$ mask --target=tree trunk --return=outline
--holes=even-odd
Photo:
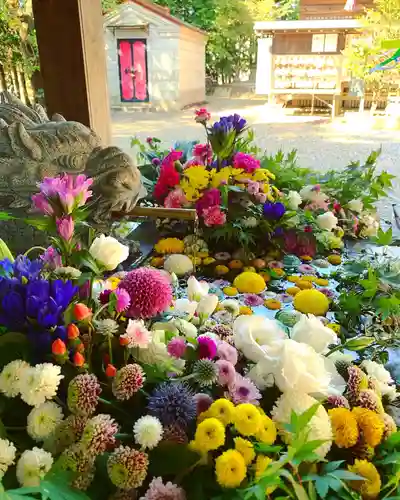
[[[29,98],[25,93],[24,90],[23,76],[20,70],[18,68],[17,73],[18,83],[19,93],[21,100],[25,103],[23,104],[28,104]],[[28,97],[28,101],[25,99]]]
[[[20,83],[22,88],[22,92],[24,99],[25,105],[26,103],[29,107],[31,105],[31,101],[29,95],[26,78],[25,79],[25,75],[22,70],[19,74],[20,76]]]
[[[7,90],[7,86],[6,77],[3,65],[0,62],[0,90],[3,91]]]
[[[16,68],[15,65],[12,65],[11,70],[11,76],[13,89],[13,93],[19,98],[21,98],[18,79],[18,73]]]

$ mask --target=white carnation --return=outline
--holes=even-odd
[[[287,204],[290,210],[297,210],[299,206],[302,202],[302,198],[300,194],[296,191],[289,191],[289,192],[286,199],[287,199]]]
[[[30,406],[39,406],[47,400],[55,397],[57,393],[58,387],[63,376],[61,373],[61,367],[50,363],[44,363],[25,369],[21,378],[21,386],[20,390],[22,399]]]
[[[172,274],[173,273],[178,276],[182,276],[188,274],[192,272],[194,267],[192,262],[190,258],[186,255],[180,254],[172,254],[165,260],[164,267],[165,270]]]
[[[330,231],[335,228],[337,227],[338,220],[337,217],[331,212],[329,211],[317,216],[316,221],[317,224],[319,228],[325,230]]]
[[[7,364],[3,369],[0,375],[0,391],[8,397],[14,397],[20,394],[20,384],[23,374],[26,370],[30,368],[30,365],[24,361],[20,360],[16,360]]]
[[[61,409],[58,405],[51,401],[49,401],[42,404],[36,408],[32,409],[27,418],[27,431],[30,437],[37,441],[44,441],[48,436],[52,434],[63,418],[63,414]]]
[[[16,454],[16,450],[15,446],[11,442],[6,439],[0,439],[0,480],[4,475],[10,465],[14,464]]]
[[[34,487],[39,486],[40,482],[52,467],[53,461],[52,455],[40,448],[34,447],[33,449],[24,451],[17,464],[16,474],[18,480],[22,487]]]
[[[325,353],[329,345],[338,343],[337,335],[329,328],[324,326],[322,322],[310,313],[309,315],[302,315],[299,321],[294,326],[292,330],[291,339],[309,345],[318,353]]]
[[[317,400],[310,396],[297,391],[291,392],[291,391],[283,394],[276,402],[272,410],[271,415],[279,430],[283,438],[286,442],[290,442],[291,436],[284,429],[284,424],[290,424],[292,411],[298,414],[302,414],[312,406],[317,403]],[[320,405],[316,413],[307,425],[308,437],[308,441],[319,440],[326,441],[314,451],[323,459],[330,449],[332,442],[332,430],[329,416],[324,407]]]
[[[134,425],[133,430],[136,443],[145,448],[151,449],[155,448],[162,438],[163,432],[163,427],[159,419],[153,416],[146,416],[140,417]]]

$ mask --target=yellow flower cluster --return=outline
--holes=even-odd
[[[160,254],[178,254],[183,253],[184,249],[184,245],[183,241],[177,238],[163,238],[156,243],[154,247],[155,251]]]
[[[225,488],[238,488],[247,475],[249,466],[255,462],[252,467],[256,480],[262,475],[271,459],[260,455],[257,456],[252,439],[256,442],[261,442],[271,446],[277,439],[277,430],[273,421],[259,408],[251,404],[242,404],[235,406],[231,401],[222,398],[213,402],[208,410],[200,415],[194,439],[190,444],[191,449],[198,452],[205,459],[208,452],[221,448],[225,443],[228,426],[233,425],[237,435],[233,440],[235,449],[228,449],[218,456],[215,461],[215,472],[218,483]]]
[[[377,498],[380,492],[381,488],[381,479],[379,474],[375,466],[371,463],[366,460],[359,460],[355,459],[354,465],[348,467],[349,471],[354,473],[365,478],[365,481],[352,481],[351,484],[352,488],[360,492],[363,499],[373,499]]]
[[[270,186],[269,181],[276,177],[268,169],[258,169],[251,173],[247,173],[240,169],[229,167],[225,167],[219,170],[214,169],[208,170],[204,165],[193,165],[184,170],[180,183],[180,186],[188,200],[192,202],[196,201],[202,196],[202,192],[206,189],[213,188],[217,188],[224,184],[236,185],[245,188],[245,182],[250,180],[261,184],[261,190],[271,202],[274,200],[274,195],[278,191],[274,186]]]

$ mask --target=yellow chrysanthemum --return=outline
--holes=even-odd
[[[302,290],[299,287],[295,286],[291,287],[290,287],[285,290],[286,293],[292,296],[294,296]]]
[[[154,267],[162,267],[164,263],[164,257],[153,257],[150,261],[150,265]]]
[[[228,296],[232,297],[238,295],[238,291],[235,287],[229,286],[224,288],[223,287],[223,292]]]
[[[254,460],[256,454],[255,453],[253,444],[248,440],[244,439],[240,437],[236,437],[235,439],[234,437],[235,448],[243,457],[245,461],[245,464],[248,465]]]
[[[299,280],[298,280],[296,284],[298,288],[299,288],[302,290],[308,289],[312,289],[313,287],[313,286],[312,282],[309,281],[302,278]]]
[[[341,256],[336,254],[331,254],[333,255],[329,255],[327,259],[330,264],[335,265],[340,265],[342,261]]]
[[[327,312],[329,308],[329,301],[327,297],[321,292],[314,289],[308,290],[303,290],[297,294],[294,298],[293,304],[295,309],[305,314],[312,314],[316,316],[324,316]],[[299,281],[297,284],[301,289],[300,282]]]
[[[218,457],[215,462],[215,470],[218,483],[225,488],[234,488],[239,487],[241,483],[246,476],[247,470],[244,458],[237,450],[227,450]]]
[[[281,303],[279,300],[270,298],[272,299],[266,299],[264,302],[265,307],[266,307],[271,310],[277,310],[281,309],[282,304]]]
[[[225,425],[227,425],[233,422],[235,407],[233,403],[226,399],[222,398],[213,402],[207,411],[210,417],[213,417],[217,419]]]
[[[272,461],[273,460],[269,457],[264,455],[257,455],[257,456],[254,468],[255,472],[255,478],[256,480],[260,479],[263,475],[265,471],[268,466]]]
[[[272,419],[265,415],[261,416],[261,426],[257,433],[255,434],[255,438],[262,443],[268,445],[272,445],[276,441],[277,435],[277,431],[276,426]]]
[[[229,268],[227,266],[223,265],[217,265],[215,268],[215,273],[218,275],[223,275],[228,273],[229,272]]]
[[[316,278],[315,276],[308,275],[304,275],[304,277],[303,275],[299,281],[304,281],[313,282],[317,279]]]
[[[183,178],[180,183],[180,187],[181,187],[188,201],[189,201],[193,202],[198,200],[199,199],[201,195],[199,190],[189,183],[191,182],[184,178]]]
[[[262,417],[255,406],[248,403],[238,405],[235,409],[234,416],[234,423],[235,427],[239,433],[245,436],[252,436],[256,434],[261,428],[262,422],[261,423]]]
[[[219,187],[222,184],[228,184],[230,178],[232,174],[232,168],[230,167],[224,167],[218,172],[212,173],[212,175],[211,186],[215,188]]]
[[[184,249],[184,245],[183,241],[177,238],[163,238],[156,243],[154,247],[155,251],[160,254],[178,254],[183,253]]]
[[[382,419],[378,414],[371,410],[364,408],[359,407],[355,407],[352,411],[357,421],[359,428],[362,433],[364,441],[370,446],[373,447],[377,446],[381,441],[384,433],[385,425]]]
[[[244,182],[252,179],[252,174],[249,173],[245,173],[242,169],[237,169],[235,168],[233,172],[233,177],[236,182],[242,183]]]
[[[248,306],[240,306],[239,313],[241,315],[251,315],[253,314],[253,310]]]
[[[208,418],[202,422],[198,425],[195,434],[195,441],[197,445],[201,451],[206,452],[211,450],[215,450],[221,446],[225,443],[225,428],[223,424],[218,419],[214,418]]]
[[[361,493],[363,499],[373,499],[377,498],[380,492],[381,488],[381,479],[379,473],[374,465],[370,462],[366,460],[360,460],[356,459],[353,466],[348,466],[349,471],[354,473],[365,478],[365,481],[352,481],[351,484],[352,488]]]
[[[357,420],[354,414],[348,408],[334,408],[328,411],[329,416],[330,416],[333,434],[335,444],[340,448],[349,448],[353,446],[357,443],[359,435]]]
[[[184,170],[183,174],[184,178],[188,180],[191,185],[197,189],[200,190],[207,188],[210,180],[210,172],[208,171],[206,166],[200,165],[196,165],[188,168]]]
[[[287,281],[291,282],[292,283],[297,283],[301,278],[300,276],[292,275],[287,277]]]
[[[260,169],[255,170],[252,177],[254,181],[264,181],[270,179],[274,180],[276,176],[267,169],[260,168]]]
[[[327,279],[323,278],[316,278],[315,281],[316,284],[320,286],[327,286],[329,285],[329,281]]]
[[[243,272],[236,277],[233,284],[241,293],[253,293],[257,294],[262,292],[265,288],[265,282],[263,278],[259,275],[253,272]]]

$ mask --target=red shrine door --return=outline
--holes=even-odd
[[[126,102],[144,102],[149,100],[148,91],[148,78],[147,63],[146,40],[142,39],[131,39],[127,40],[118,40],[118,51],[119,69],[120,89],[121,101]]]

